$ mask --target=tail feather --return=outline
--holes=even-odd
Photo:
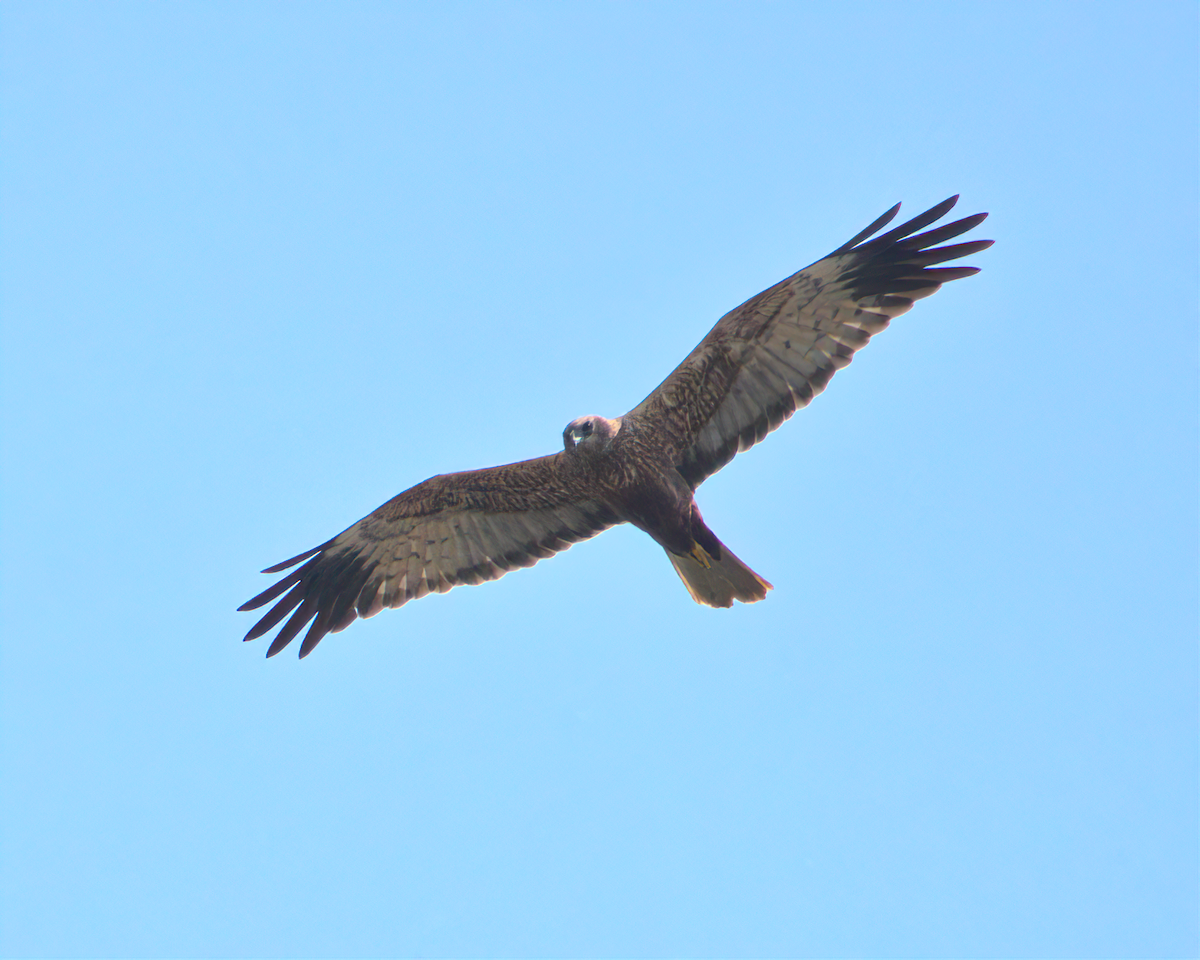
[[[693,549],[693,555],[676,555],[668,550],[668,556],[692,598],[698,603],[714,607],[730,607],[735,599],[747,604],[763,599],[773,586],[743,563],[721,542],[721,559],[714,559],[711,553],[697,543]]]

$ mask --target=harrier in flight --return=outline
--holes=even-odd
[[[993,242],[982,240],[937,246],[978,226],[987,215],[981,213],[918,233],[945,215],[958,201],[954,196],[899,227],[873,237],[898,214],[899,204],[828,256],[762,292],[724,316],[680,365],[637,407],[615,420],[591,414],[574,420],[564,429],[562,452],[499,467],[435,476],[405,491],[327,542],[263,571],[272,575],[301,565],[238,609],[251,611],[278,600],[244,638],[253,641],[287,619],[266,653],[275,656],[308,626],[298,655],[307,656],[325,635],[391,607],[460,585],[496,579],[515,567],[527,567],[619,523],[630,522],[660,543],[694,601],[718,608],[761,600],[772,586],[733,554],[704,523],[693,494],[702,482],[810,402],[869,339],[945,282],[974,275],[978,268],[932,266],[981,252]]]

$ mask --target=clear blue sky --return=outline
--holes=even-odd
[[[12,956],[1193,956],[1197,950],[1197,9],[1195,4],[729,3],[7,3],[2,17],[3,598],[3,953]],[[764,603],[721,612],[695,606],[651,539],[624,527],[501,581],[419,601],[330,637],[304,662],[239,640],[254,620],[234,608],[271,582],[256,571],[319,543],[426,476],[550,453],[576,415],[621,415],[657,384],[728,308],[841,244],[898,199],[912,214],[961,191],[961,214],[990,210],[980,276],[951,284],[880,335],[813,405],[700,489],[705,519],[775,590]]]

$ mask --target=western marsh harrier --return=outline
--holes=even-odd
[[[705,524],[692,495],[702,482],[810,402],[869,339],[943,283],[975,274],[978,268],[933,266],[977,253],[992,245],[984,240],[937,246],[978,226],[987,214],[977,214],[918,234],[956,205],[954,196],[904,224],[871,239],[899,212],[898,204],[833,253],[761,293],[724,316],[692,352],[646,399],[622,417],[583,416],[566,425],[561,452],[524,462],[432,477],[395,497],[333,539],[264,571],[273,574],[303,564],[238,609],[251,611],[279,599],[244,638],[258,638],[289,617],[266,653],[276,655],[311,622],[298,654],[304,658],[326,634],[344,629],[354,620],[454,586],[496,579],[515,567],[526,567],[616,524],[630,522],[660,543],[695,602],[719,608],[763,599],[772,586],[735,556]]]

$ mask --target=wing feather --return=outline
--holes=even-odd
[[[988,215],[978,214],[917,233],[945,215],[957,203],[957,195],[885,233],[873,236],[899,212],[898,204],[833,253],[746,302],[725,316],[669,377],[626,417],[639,418],[660,432],[674,456],[678,470],[694,489],[741,451],[758,442],[824,389],[833,375],[893,319],[907,312],[916,300],[932,295],[943,283],[973,275],[978,268],[930,266],[977,253],[993,244],[987,240],[937,246],[978,226]]]
[[[308,625],[299,653],[303,658],[328,634],[347,628],[357,617],[368,617],[433,592],[445,592],[460,584],[474,584],[496,579],[515,567],[527,567],[619,522],[617,515],[590,492],[586,481],[561,454],[501,467],[435,477],[397,496],[332,540],[265,571],[279,573],[299,563],[304,564],[239,608],[250,611],[277,601],[246,635],[247,641],[262,636],[287,619],[268,649],[268,657],[279,653]]]

